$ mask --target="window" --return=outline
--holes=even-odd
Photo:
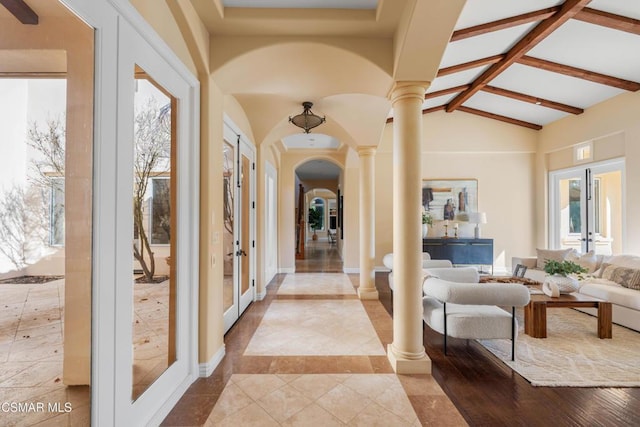
[[[592,141],[587,143],[583,144],[574,147],[574,163],[580,163],[584,162],[591,161],[593,156]]]
[[[170,181],[168,177],[166,178],[152,178],[152,197],[151,230],[151,244],[170,244]]]
[[[64,178],[61,177],[51,178],[50,216],[49,241],[51,246],[64,246],[65,230],[65,218],[64,205],[65,201],[64,182],[65,184]]]

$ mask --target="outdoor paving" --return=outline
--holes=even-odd
[[[64,279],[44,283],[32,284],[0,284],[0,405],[4,405],[0,415],[0,426],[57,425],[90,426],[90,386],[65,386],[62,381],[63,353]],[[134,356],[132,396],[139,396],[167,367],[167,349],[169,280],[158,284],[136,284],[134,294],[133,338]],[[28,402],[31,406],[13,409],[8,405]]]

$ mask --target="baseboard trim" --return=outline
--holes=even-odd
[[[295,267],[291,268],[279,268],[279,273],[284,274],[291,274],[295,273]]]
[[[208,377],[212,374],[214,370],[222,360],[224,357],[226,352],[224,343],[217,352],[213,356],[208,362],[202,363],[199,364],[199,376],[203,378]]]
[[[265,297],[267,293],[266,290],[266,289],[261,292],[256,292],[255,299],[256,301],[260,301],[264,300]]]
[[[342,269],[345,274],[359,274],[360,270],[359,268],[349,268],[346,267]]]

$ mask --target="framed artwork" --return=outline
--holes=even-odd
[[[468,221],[468,214],[474,212],[478,212],[478,187],[476,179],[431,179],[422,181],[422,203],[423,209],[430,212],[434,220],[447,220]]]

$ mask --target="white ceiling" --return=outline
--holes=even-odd
[[[245,8],[295,8],[340,9],[376,9],[378,0],[223,0],[224,7]]]
[[[527,52],[526,56],[572,67],[594,73],[640,83],[640,22],[635,22],[633,31],[624,31],[582,21],[575,18],[567,21]],[[585,109],[626,91],[620,88],[515,62],[486,85],[570,106]],[[465,38],[449,43],[440,64],[440,69],[454,66],[506,53],[542,21],[537,21]],[[464,102],[462,106],[498,115],[532,124],[542,126],[571,114],[567,112],[480,90]],[[562,5],[563,0],[468,0],[456,24],[456,31],[524,14]],[[492,65],[484,65],[435,78],[426,94],[463,85],[470,85]],[[593,0],[587,7],[640,21],[640,1]],[[445,107],[460,94],[460,91],[424,100],[423,109]]]
[[[290,135],[283,138],[282,140],[287,149],[301,149],[324,150],[337,150],[341,145],[337,139],[328,135],[316,133],[304,134],[306,133],[300,133],[298,134]]]
[[[338,166],[328,161],[322,160],[311,160],[299,166],[295,172],[301,181],[320,180],[336,180],[339,178],[341,170]]]

